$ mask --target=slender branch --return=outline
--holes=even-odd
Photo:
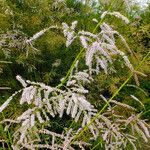
[[[0,63],[9,63],[9,64],[13,62],[7,61],[0,61]]]
[[[10,90],[12,88],[8,87],[0,87],[0,90]]]

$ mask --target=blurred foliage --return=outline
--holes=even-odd
[[[52,25],[61,25],[62,22],[70,23],[75,20],[78,20],[78,30],[82,29],[92,31],[96,25],[92,21],[93,17],[99,20],[100,13],[108,9],[110,2],[101,0],[99,6],[92,2],[92,5],[84,4],[78,1],[66,0],[66,2],[47,0],[39,1],[41,0],[29,0],[25,1],[21,0],[5,0],[0,2],[0,38],[1,36],[0,45],[1,50],[0,53],[0,61],[12,62],[10,63],[0,63],[0,85],[13,88],[11,92],[19,88],[19,86],[15,79],[16,74],[22,75],[24,78],[32,80],[45,82],[46,84],[57,85],[62,77],[65,75],[75,57],[80,49],[80,46],[77,41],[68,48],[65,47],[65,40],[62,33],[58,30],[51,30],[49,31],[33,43],[33,46],[25,44],[25,40],[31,37],[36,33],[41,30]],[[105,21],[109,22],[113,28],[119,31],[125,38],[134,55],[131,55],[126,49],[122,42],[118,38],[117,42],[118,46],[127,53],[136,68],[144,56],[149,51],[150,43],[150,32],[149,16],[150,14],[149,7],[143,11],[139,10],[139,8],[135,6],[130,7],[130,12],[129,7],[123,0],[116,0],[111,11],[118,11],[130,18],[130,25],[128,26],[118,19],[117,19],[112,16],[106,17]],[[117,74],[112,74],[108,76],[101,74],[96,77],[96,85],[95,83],[90,87],[91,93],[89,96],[92,102],[99,98],[99,92],[103,92],[106,97],[111,96],[119,87],[126,78],[129,73],[127,69],[122,70],[120,67],[121,60],[115,62],[116,66]],[[148,102],[143,99],[149,99],[149,76],[150,74],[149,63],[148,59],[143,66],[138,70],[147,74],[147,78],[139,76],[140,88],[144,89],[148,93],[147,97],[143,96],[137,92],[136,96],[140,96],[146,104]],[[1,90],[2,96],[10,94]],[[129,96],[128,87],[124,95]],[[57,66],[53,65],[59,60],[59,65]],[[135,84],[133,79],[130,84]],[[82,64],[81,67],[85,67]],[[99,91],[98,93],[94,91]]]
[[[67,71],[75,58],[80,49],[80,46],[76,40],[69,48],[65,48],[65,38],[60,30],[50,30],[33,43],[33,46],[25,44],[25,41],[41,30],[52,25],[56,25],[60,26],[62,22],[70,23],[75,20],[78,20],[78,30],[82,29],[90,31],[94,30],[95,24],[91,19],[95,18],[99,21],[100,13],[108,8],[109,2],[100,0],[100,5],[93,4],[91,5],[83,4],[76,0],[66,0],[66,2],[60,2],[56,0],[0,0],[0,87],[11,87],[11,90],[0,90],[0,105],[16,90],[20,88],[20,84],[16,81],[15,76],[19,74],[24,78],[56,86],[60,81],[61,78],[65,76]],[[117,0],[113,6],[112,10],[121,12],[130,19],[130,25],[125,25],[120,20],[113,17],[106,17],[106,21],[111,24],[112,27],[120,32],[126,40],[134,55],[128,53],[125,47],[119,39],[117,41],[119,48],[126,52],[135,67],[139,64],[143,57],[147,54],[150,49],[150,6],[146,9],[142,11],[136,6],[132,6],[129,10],[123,0]],[[87,88],[90,89],[89,100],[97,107],[101,107],[105,104],[99,97],[100,93],[107,97],[109,97],[117,91],[120,86],[127,78],[130,72],[126,69],[120,68],[121,60],[116,59],[115,66],[117,72],[108,76],[103,73],[95,76],[95,81]],[[121,91],[117,97],[120,100],[137,107],[138,111],[142,111],[147,112],[142,116],[148,120],[150,116],[150,57],[139,69],[139,71],[145,73],[148,77],[139,76],[140,87],[137,87],[144,90],[143,92],[134,86],[127,86]],[[16,103],[17,99],[14,102],[5,113],[6,117],[9,111],[18,113],[20,112],[11,110],[13,109],[22,111]],[[145,105],[145,109],[141,108],[138,103],[131,99],[130,94],[133,94],[141,100]],[[3,135],[5,140],[7,133],[4,134],[1,125],[0,127],[0,135]],[[135,85],[134,78],[127,84]],[[15,118],[17,114],[8,114]],[[80,67],[84,68],[87,67],[81,64]]]

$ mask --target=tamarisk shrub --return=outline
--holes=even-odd
[[[65,150],[86,149],[92,145],[92,141],[97,139],[100,135],[103,141],[103,145],[106,150],[124,149],[130,144],[134,150],[137,150],[136,142],[139,135],[146,143],[150,137],[149,129],[150,127],[144,120],[140,119],[140,114],[136,114],[136,109],[131,106],[113,99],[108,102],[107,98],[100,94],[100,99],[104,100],[104,102],[108,103],[108,106],[101,114],[97,116],[98,111],[88,100],[86,95],[90,92],[85,87],[93,81],[93,75],[103,72],[109,75],[112,71],[118,73],[113,64],[115,56],[119,56],[123,61],[125,66],[129,68],[134,75],[137,83],[138,82],[136,74],[133,66],[125,53],[117,47],[115,38],[116,34],[123,42],[129,51],[132,52],[125,41],[125,39],[107,23],[103,21],[98,26],[101,32],[95,33],[90,33],[92,32],[82,30],[77,32],[76,28],[78,21],[73,21],[70,27],[67,23],[62,23],[62,27],[59,27],[63,32],[66,39],[66,47],[70,46],[74,40],[79,39],[83,48],[79,53],[74,63],[71,67],[66,77],[61,80],[61,84],[55,87],[42,83],[25,80],[20,76],[16,76],[16,79],[22,84],[23,88],[20,90],[15,92],[0,108],[0,113],[8,106],[10,102],[16,95],[22,93],[19,101],[21,105],[28,104],[28,109],[24,111],[21,115],[12,120],[10,119],[5,119],[0,122],[7,127],[9,121],[8,131],[11,124],[18,124],[12,137],[12,149],[17,150],[24,149],[24,148],[33,150],[38,149]],[[67,115],[81,126],[78,129],[68,128],[61,133],[49,130],[49,126],[52,119],[58,117],[62,118]],[[84,126],[87,126],[90,138],[89,142],[76,138]],[[107,15],[112,15],[121,19],[126,23],[130,21],[124,16],[118,12],[104,12],[101,17],[102,20]],[[51,27],[38,32],[26,41],[27,44],[32,44],[32,41],[35,40],[44,34]],[[81,54],[84,54],[85,58],[85,63],[88,69],[84,70],[78,70],[78,63],[80,63]],[[117,111],[122,109],[128,111],[128,116]],[[48,135],[49,140],[43,140],[43,135]],[[136,99],[143,107],[143,104],[132,94],[132,98]],[[95,117],[94,121],[90,121]]]

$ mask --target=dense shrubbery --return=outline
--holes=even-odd
[[[150,13],[148,8],[142,12],[135,7],[128,6],[122,1],[111,1],[108,3],[101,1],[100,5],[81,4],[81,2],[69,0],[64,1],[42,0],[29,0],[25,1],[17,0],[5,0],[0,2],[0,49],[0,76],[0,101],[1,106],[0,109],[0,142],[2,149],[48,149],[109,149],[113,150],[120,149],[136,149],[143,147],[143,143],[148,143],[150,136],[149,132],[150,100],[150,88],[149,50],[149,29],[150,27],[148,18]],[[125,17],[122,14],[128,17],[130,21]]]

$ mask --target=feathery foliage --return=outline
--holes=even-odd
[[[144,101],[140,100],[148,97],[149,93],[140,87],[146,88],[146,84],[141,86],[141,79],[143,84],[147,79],[142,78],[147,76],[143,73],[149,74],[148,68],[149,64],[147,60],[149,52],[140,63],[134,61],[142,58],[144,52],[139,50],[142,48],[147,49],[148,45],[140,45],[140,49],[134,50],[136,46],[131,44],[134,40],[132,33],[139,32],[138,28],[126,17],[119,12],[117,7],[113,12],[116,4],[115,0],[107,8],[107,4],[103,7],[89,3],[82,4],[81,2],[65,1],[19,1],[5,1],[1,2],[1,13],[2,19],[0,35],[1,37],[0,45],[1,51],[0,55],[3,59],[0,62],[1,68],[3,69],[1,81],[5,87],[0,89],[5,90],[10,90],[6,87],[14,87],[13,94],[6,92],[8,98],[0,105],[0,142],[3,148],[18,150],[23,149],[50,149],[55,150],[94,149],[99,148],[108,150],[125,149],[132,149],[136,150],[141,145],[137,141],[142,140],[146,143],[149,143],[150,133],[150,126],[147,120],[143,119],[144,114],[148,112]],[[130,32],[125,36],[129,36],[129,46],[123,36],[125,32]],[[148,27],[144,29],[144,33],[148,39]],[[133,75],[134,79],[131,83],[126,84]],[[123,8],[128,4],[126,0],[125,3],[121,3]],[[96,10],[101,7],[101,16]],[[59,125],[59,120],[64,121],[64,125]],[[124,27],[124,31],[117,31],[121,29],[120,24]],[[21,83],[22,89],[14,77]],[[119,29],[117,30],[117,23],[119,22]],[[142,67],[144,62],[146,62],[146,66]],[[9,77],[5,77],[9,71]],[[122,25],[124,22],[129,26]],[[53,125],[58,123],[58,127]],[[12,107],[13,102],[15,107]],[[126,81],[122,84],[125,79]]]

